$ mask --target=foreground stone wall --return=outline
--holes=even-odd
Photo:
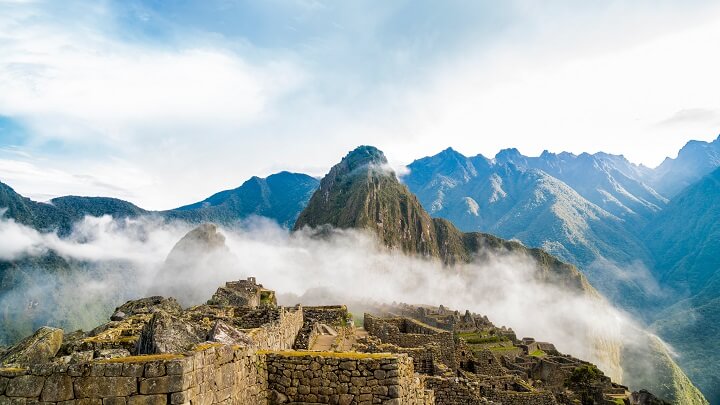
[[[350,353],[288,352],[266,353],[268,381],[268,404],[300,403],[309,404],[355,404],[430,405],[435,403],[433,392],[424,388],[422,378],[414,373],[412,360],[404,355]]]
[[[192,354],[178,355],[157,355],[137,356],[65,366],[39,365],[28,370],[10,369],[0,369],[0,403],[21,404],[39,401],[47,403],[59,403],[63,401],[76,400],[78,404],[103,405],[183,404],[190,402],[205,404],[214,404],[229,400],[239,404],[256,404],[265,402],[266,375],[261,364],[262,359],[252,350],[219,345],[212,345]]]
[[[281,309],[276,321],[247,332],[257,344],[246,347],[209,343],[199,344],[194,351],[186,353],[132,356],[67,365],[39,365],[26,369],[0,369],[0,404],[22,405],[39,402],[49,405],[134,405],[193,404],[208,405],[229,403],[242,405],[275,404],[292,402],[354,404],[430,405],[434,403],[433,393],[425,388],[421,376],[415,374],[412,359],[404,354],[332,353],[281,351],[291,348],[296,335],[303,325],[303,314],[301,308]]]
[[[26,369],[0,369],[0,405],[7,403],[22,405],[27,402],[40,402],[54,403],[71,400],[82,400],[84,405],[108,405],[183,404],[188,402],[211,405],[229,400],[235,404],[260,404],[265,403],[267,377],[264,365],[264,356],[257,354],[257,349],[282,350],[291,348],[297,333],[303,324],[302,308],[278,308],[275,321],[247,331],[256,345],[248,347],[235,347],[213,343],[201,344],[194,353],[133,356],[68,365],[39,365]]]

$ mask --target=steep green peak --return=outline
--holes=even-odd
[[[383,166],[388,164],[387,158],[385,157],[384,153],[375,147],[364,145],[358,147],[350,152],[339,163],[347,168],[348,172],[352,172],[358,169],[368,166]]]

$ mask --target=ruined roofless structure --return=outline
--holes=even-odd
[[[45,327],[7,350],[0,351],[0,404],[108,405],[215,404],[387,404],[391,405],[470,404],[572,404],[591,399],[597,404],[633,404],[655,398],[649,393],[630,395],[625,387],[613,383],[592,365],[558,352],[553,345],[528,338],[517,339],[511,329],[495,327],[486,317],[439,308],[405,305],[379,306],[363,316],[364,327],[356,327],[345,305],[310,307],[279,307],[274,293],[250,278],[226,283],[204,304],[184,309],[174,299],[155,296],[127,302],[115,310],[110,321],[88,332],[79,331],[66,334],[60,329]]]

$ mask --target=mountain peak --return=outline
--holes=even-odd
[[[386,165],[388,162],[383,152],[373,146],[366,145],[362,145],[351,151],[342,159],[341,163],[345,163],[350,171],[352,171],[358,168],[369,165]]]
[[[520,163],[526,161],[526,157],[521,154],[517,148],[507,148],[499,151],[495,156],[495,161],[502,164],[505,163]]]

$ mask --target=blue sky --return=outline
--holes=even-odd
[[[720,5],[711,1],[343,1],[84,1],[0,0],[0,179],[22,193],[40,200],[63,194],[106,195],[128,199],[146,208],[168,208],[194,202],[222,189],[235,187],[250,176],[288,170],[320,175],[349,150],[360,144],[371,144],[383,149],[397,167],[450,146],[468,155],[494,155],[500,148],[517,147],[525,154],[538,155],[542,150],[621,153],[634,162],[655,166],[690,139],[713,140],[720,131],[720,54]]]

